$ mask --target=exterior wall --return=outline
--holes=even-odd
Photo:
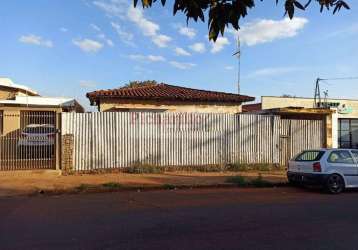
[[[1,88],[0,89],[0,100],[4,100],[12,98],[14,98],[16,94],[16,91],[8,91]]]
[[[39,111],[52,112],[61,113],[61,109],[59,108],[49,108],[47,109],[41,108],[21,107],[0,107],[0,110],[3,111],[3,135],[5,135],[12,132],[17,130],[20,129],[20,120],[21,122],[20,115],[21,111]]]
[[[33,96],[32,94],[28,94],[24,91],[21,91],[17,89],[8,88],[6,87],[1,87],[0,85],[0,100],[5,100],[15,98],[16,95],[25,96],[30,95],[28,96]]]
[[[119,101],[102,101],[99,106],[99,111],[109,111],[112,109],[128,109],[128,111],[143,110],[163,110],[163,112],[179,112],[211,113],[226,113],[233,114],[241,112],[241,105],[235,104],[216,103],[212,104],[204,103],[187,103],[183,104],[182,102],[164,102],[146,101],[128,102],[117,100]]]
[[[340,107],[331,109],[335,111],[330,118],[327,116],[326,124],[327,128],[327,147],[338,148],[338,119],[343,118],[358,118],[358,100],[346,99],[329,99],[326,101],[331,102],[340,103]],[[262,109],[269,109],[291,107],[314,108],[314,98],[286,97],[278,97],[264,96],[261,98],[262,104]],[[345,112],[340,108],[344,105],[350,108],[350,112]]]
[[[279,97],[263,96],[261,97],[262,105],[262,109],[284,108],[289,106],[296,107],[313,108],[314,106],[314,99],[312,98],[289,97],[288,98],[284,97]],[[341,113],[339,109],[337,110],[337,114],[338,114],[337,118],[358,118],[358,100],[346,99],[328,99],[328,102],[336,102],[342,104],[340,105],[345,105],[352,108],[352,112],[351,112],[347,114]]]

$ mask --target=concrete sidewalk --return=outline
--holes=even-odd
[[[62,176],[59,171],[18,171],[16,172],[0,172],[0,197],[23,195],[28,195],[38,193],[56,193],[69,192],[83,189],[85,187],[93,187],[106,185],[116,187],[119,189],[141,188],[188,187],[204,187],[233,185],[226,182],[229,177],[240,175],[250,180],[256,178],[261,175],[264,181],[268,181],[274,184],[281,184],[287,181],[284,171],[265,171],[261,172],[257,171],[239,172],[217,172],[213,173],[191,172],[169,172],[161,174],[137,174],[117,173],[95,174],[82,174]]]

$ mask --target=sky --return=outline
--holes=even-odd
[[[350,0],[351,11],[343,10],[335,15],[329,12],[320,13],[315,3],[307,11],[297,11],[294,20],[289,20],[284,15],[283,0],[276,6],[272,0],[257,1],[254,9],[249,10],[249,15],[240,21],[241,29],[238,33],[229,26],[223,37],[219,37],[216,43],[209,42],[207,23],[190,21],[186,25],[186,17],[182,14],[172,15],[171,1],[163,8],[159,2],[149,9],[133,8],[131,0],[2,0],[0,18],[1,35],[0,46],[0,76],[12,78],[14,82],[28,86],[45,96],[64,96],[77,98],[84,107],[91,110],[85,94],[93,90],[117,88],[133,80],[153,80],[170,84],[202,89],[236,93],[238,77],[238,58],[232,55],[237,51],[237,35],[239,34],[241,43],[241,65],[240,76],[241,94],[253,96],[260,102],[260,96],[267,95],[279,96],[285,94],[307,97],[313,97],[315,78],[358,77],[358,15],[356,11],[355,1]],[[358,80],[342,81],[322,81],[321,90],[328,90],[329,97],[342,98],[358,98]]]

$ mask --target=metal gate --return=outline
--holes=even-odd
[[[24,170],[47,169],[56,169],[56,153],[58,138],[57,117],[55,112],[31,111],[12,112],[0,111],[0,166],[0,170]]]
[[[286,166],[288,162],[292,157],[298,153],[303,150],[313,149],[317,149],[325,146],[325,137],[326,133],[325,124],[322,120],[305,120],[285,119],[280,120],[280,139],[279,143],[280,155],[280,165]]]

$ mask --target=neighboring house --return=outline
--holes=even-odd
[[[25,86],[13,83],[9,78],[0,78],[0,135],[6,135],[12,132],[17,131],[27,125],[33,123],[43,124],[44,123],[55,123],[57,113],[66,112],[84,112],[83,108],[75,99],[71,98],[42,97],[36,92]]]
[[[212,113],[237,113],[241,112],[241,105],[245,102],[253,101],[255,97],[230,93],[202,90],[170,85],[162,83],[153,85],[130,87],[124,87],[115,89],[94,91],[86,94],[92,104],[97,106],[99,111],[126,112],[134,111],[141,112],[189,112]]]
[[[15,84],[11,79],[7,78],[1,78],[0,76],[0,100],[9,99],[15,98],[15,96],[38,96],[38,93],[24,85]]]
[[[320,109],[323,113],[325,109],[331,112],[330,121],[326,121],[327,127],[327,132],[331,133],[332,143],[332,147],[347,148],[358,148],[358,100],[354,99],[338,99],[334,98],[322,99],[318,105],[320,108],[314,108],[314,98],[294,97],[266,96],[261,96],[261,103],[243,105],[243,111],[258,113],[266,113],[278,110],[283,110],[288,108],[295,111],[295,116],[300,115],[300,119],[310,119],[315,116]],[[311,111],[310,114],[303,114],[303,110]]]

